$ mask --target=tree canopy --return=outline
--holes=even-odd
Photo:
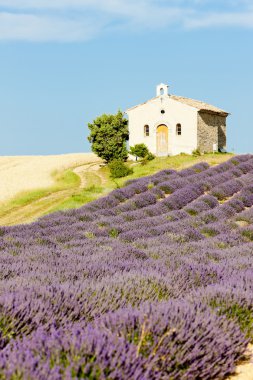
[[[137,144],[131,147],[130,148],[130,154],[131,154],[137,157],[143,158],[148,155],[149,151],[146,145],[142,143],[141,144]]]
[[[114,160],[120,160],[125,161],[128,156],[126,142],[129,138],[128,125],[128,120],[124,118],[124,114],[119,110],[118,113],[114,115],[112,114],[104,114],[96,118],[93,122],[88,124],[88,128],[90,129],[90,134],[88,139],[91,144],[93,152],[103,159],[108,163]]]
[[[131,147],[130,148],[130,154],[135,156],[139,158],[146,158],[147,160],[151,160],[155,158],[155,156],[149,151],[147,146],[143,143],[139,143],[141,144],[137,144]]]

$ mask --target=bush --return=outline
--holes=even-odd
[[[153,160],[154,158],[155,160],[155,156],[150,152],[147,154],[148,155],[144,157],[149,161]]]
[[[145,163],[148,161],[153,160],[155,157],[148,149],[146,145],[142,143],[143,144],[137,144],[132,147],[130,147],[130,154],[136,156],[136,158],[142,158]]]
[[[156,157],[151,153],[149,152],[147,156],[144,157],[141,161],[141,165],[143,166],[147,164],[149,160],[150,161],[152,160]]]
[[[198,148],[194,150],[193,149],[192,154],[194,156],[201,156],[201,153],[199,148]]]
[[[110,170],[110,174],[112,178],[119,178],[124,177],[133,173],[133,169],[129,168],[123,161],[117,160],[115,160],[108,164]]]

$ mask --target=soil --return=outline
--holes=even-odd
[[[253,380],[253,345],[249,345],[248,350],[248,360],[244,363],[241,364],[237,367],[235,375],[232,376],[227,379],[228,380]]]

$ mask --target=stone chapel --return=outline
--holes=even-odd
[[[185,153],[191,154],[193,150],[198,149],[202,152],[224,151],[226,148],[226,119],[229,114],[225,111],[212,105],[196,100],[184,97],[169,94],[168,85],[162,83],[157,86],[155,97],[139,105],[133,107],[126,110],[129,120],[129,145],[132,146],[136,144],[143,143],[148,147],[151,152],[157,156],[164,156]]]

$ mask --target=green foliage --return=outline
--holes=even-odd
[[[109,236],[113,238],[117,238],[119,234],[118,230],[116,228],[112,228],[109,232]]]
[[[15,334],[14,329],[13,322],[10,317],[0,314],[0,334],[5,340],[7,342],[11,339],[12,339]]]
[[[201,156],[201,153],[199,148],[196,149],[192,151],[192,155],[196,157],[199,156]]]
[[[125,161],[127,159],[128,155],[126,144],[126,142],[129,138],[128,126],[128,122],[121,111],[118,111],[118,113],[114,115],[110,115],[104,114],[96,118],[93,122],[88,124],[88,128],[90,129],[90,134],[88,139],[92,146],[92,151],[108,163],[114,160],[121,160]]]
[[[163,191],[166,193],[164,194],[171,194],[172,192],[172,190],[169,184],[167,183],[163,184],[158,187]]]
[[[134,156],[136,156],[136,158],[142,158],[144,163],[147,163],[147,161],[150,161],[154,159],[155,157],[148,149],[146,145],[142,143],[141,144],[137,144],[132,147],[130,147],[130,154]]]
[[[133,169],[129,168],[123,161],[117,160],[115,160],[109,163],[110,174],[112,178],[119,178],[124,177],[133,173]]]
[[[224,315],[229,319],[236,320],[240,327],[242,331],[246,333],[246,336],[250,338],[252,341],[253,337],[253,313],[251,309],[252,308],[244,307],[236,303],[229,305],[228,305],[224,302],[217,302],[216,300],[212,300],[210,303],[211,307],[218,310],[218,314],[220,315]]]
[[[201,217],[202,222],[206,224],[214,222],[218,220],[218,219],[215,215],[209,214],[207,214]]]
[[[17,197],[12,200],[11,199],[10,205],[13,209],[14,208],[25,206],[42,198],[48,196],[54,191],[50,189],[49,190],[45,189],[37,189],[39,190],[35,190],[28,192],[24,192],[20,193]]]
[[[223,192],[218,190],[215,191],[214,192],[213,190],[212,195],[218,199],[220,201],[224,200],[226,197],[225,197]]]
[[[94,233],[89,231],[86,231],[84,234],[87,239],[94,239],[95,237]]]
[[[149,152],[147,156],[146,157],[148,161],[154,160],[155,159],[155,155],[150,152]]]
[[[216,231],[213,229],[209,227],[206,227],[202,229],[201,232],[204,236],[209,237],[213,237],[217,235],[218,234],[217,231]]]
[[[143,165],[147,165],[148,163],[148,161],[150,161],[156,158],[155,157],[150,151],[147,156],[144,157],[141,161],[141,163],[142,167]]]
[[[179,155],[179,156],[184,157],[189,156],[189,154],[184,152],[181,152]]]
[[[237,304],[233,304],[235,305],[232,305],[228,308],[224,310],[225,313],[228,318],[232,319],[236,319],[242,330],[243,331],[245,332],[248,337],[253,338],[253,317],[252,310]]]
[[[62,173],[55,172],[55,174],[56,186],[59,188],[64,188],[66,189],[78,186],[80,185],[80,178],[77,174],[72,171],[72,169],[68,169]]]
[[[154,188],[154,183],[150,182],[147,187],[149,188],[147,189],[150,189]]]
[[[131,154],[137,157],[142,158],[143,158],[148,155],[149,151],[146,145],[142,143],[141,144],[137,144],[131,147],[130,148],[130,154]]]
[[[242,235],[251,241],[253,241],[253,230],[244,230],[242,233]]]
[[[188,213],[188,214],[192,216],[196,216],[198,213],[196,210],[192,209],[189,208],[189,209],[184,210]]]

